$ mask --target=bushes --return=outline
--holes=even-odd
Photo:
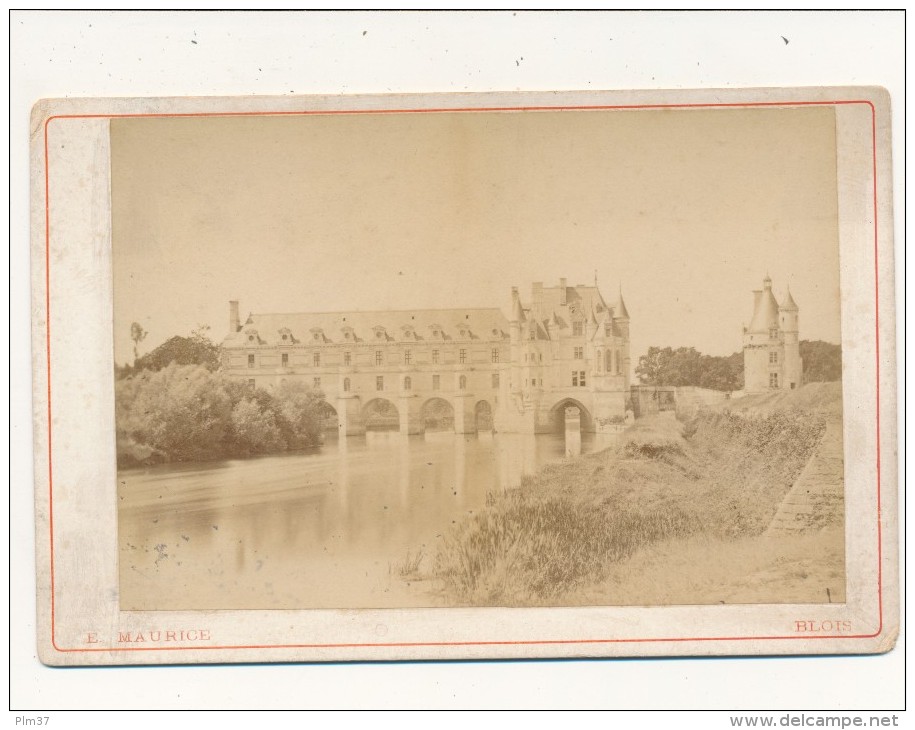
[[[116,382],[116,423],[118,435],[118,462],[121,467],[140,462],[201,460],[269,453],[317,444],[320,440],[322,396],[300,384],[285,385],[275,396],[262,390],[251,390],[243,384],[228,379],[202,365],[180,365],[173,363],[157,371],[144,371]]]

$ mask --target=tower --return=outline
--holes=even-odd
[[[744,358],[744,390],[748,393],[761,393],[771,390],[796,388],[801,385],[802,363],[799,352],[798,308],[789,291],[783,304],[779,305],[772,292],[772,281],[768,274],[763,281],[763,290],[754,290],[754,310],[750,325],[744,328],[743,340]]]

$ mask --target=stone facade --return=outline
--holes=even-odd
[[[238,302],[230,302],[229,333],[223,342],[223,372],[254,387],[272,389],[287,381],[299,381],[320,390],[336,413],[340,434],[356,435],[387,419],[403,433],[418,433],[445,425],[459,434],[492,429],[510,432],[543,432],[563,429],[567,407],[578,407],[583,431],[615,431],[624,421],[629,383],[629,316],[621,296],[613,307],[606,304],[596,286],[568,286],[562,279],[556,288],[534,283],[530,302],[524,305],[516,288],[512,290],[511,314],[508,318],[498,309],[456,309],[362,312],[251,314],[241,323]]]
[[[772,279],[767,275],[764,280],[762,290],[754,290],[754,310],[750,325],[745,327],[743,334],[745,393],[749,394],[781,389],[794,389],[801,386],[802,362],[799,351],[799,310],[789,290],[780,306],[772,293]]]

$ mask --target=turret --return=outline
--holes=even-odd
[[[522,353],[521,340],[522,327],[526,320],[517,287],[512,287],[512,309],[509,323],[511,347],[511,392],[520,392],[523,379],[521,368]]]
[[[780,324],[780,328],[785,334],[794,333],[795,339],[799,329],[798,317],[799,309],[792,296],[789,288],[786,296],[779,308]]]
[[[620,287],[619,296],[617,302],[614,306],[613,311],[613,317],[614,323],[624,339],[629,340],[629,329],[630,317],[623,298],[622,292]]]

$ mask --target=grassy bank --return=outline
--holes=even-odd
[[[491,496],[486,509],[458,524],[437,552],[433,569],[452,603],[475,605],[532,605],[564,603],[600,586],[601,603],[630,603],[630,594],[619,568],[636,560],[658,572],[656,557],[667,550],[693,551],[697,559],[756,541],[756,549],[764,551],[762,533],[819,442],[829,419],[841,417],[841,394],[837,387],[819,386],[805,393],[806,388],[776,402],[743,403],[736,409],[703,412],[685,423],[665,415],[643,419],[630,428],[615,447],[571,462],[549,466],[511,491]]]

